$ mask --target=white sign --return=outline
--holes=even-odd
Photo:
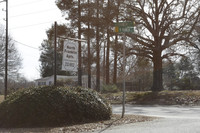
[[[77,71],[78,54],[78,43],[71,41],[68,40],[64,42],[63,53],[62,66],[62,70],[67,71]]]

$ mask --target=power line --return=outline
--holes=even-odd
[[[24,3],[16,5],[10,6],[8,7],[13,8],[21,6],[28,5],[40,2],[45,1],[43,0],[35,0],[35,1]]]
[[[39,50],[39,49],[28,45],[20,42],[13,39],[12,38],[13,41],[24,46],[37,50]]]
[[[10,39],[13,41],[24,46],[37,50],[39,50],[39,48],[33,47],[29,45],[22,43],[13,39]],[[5,38],[4,36],[3,38]],[[2,36],[1,35],[1,37],[2,37]]]
[[[50,23],[54,24],[53,23],[53,21],[50,21],[46,22],[34,24],[22,26],[10,28],[10,30],[13,30],[21,28],[31,27],[40,25]],[[64,19],[59,19],[61,20],[57,20],[60,21]]]
[[[49,9],[41,11],[37,11],[24,14],[23,14],[12,16],[9,17],[12,18],[24,16],[28,15],[41,13],[50,11],[57,10],[57,8],[51,8],[53,9]]]

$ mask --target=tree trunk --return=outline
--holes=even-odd
[[[110,21],[110,1],[108,0],[107,7],[107,12],[106,16],[108,25],[107,30],[107,47],[106,62],[106,84],[108,85],[110,82],[110,74],[109,70],[111,70],[109,68],[110,64],[109,60],[110,50],[110,38],[109,27],[110,23],[109,25]]]
[[[163,86],[162,82],[163,84],[162,71],[162,63],[161,52],[154,51],[153,64],[154,65],[153,68],[153,84],[151,89],[153,90],[151,91],[159,91],[163,90]]]
[[[105,68],[106,64],[105,65],[106,57],[106,51],[105,53],[106,45],[105,47],[106,44],[104,42],[103,55],[103,69],[102,67],[103,75],[103,83],[105,83],[106,76],[105,72],[106,73],[105,69],[106,67]]]
[[[159,24],[159,10],[157,10],[158,8],[158,1],[155,1],[155,10],[156,8],[155,15],[155,30],[156,32],[154,34],[155,46],[155,50],[153,52],[153,65],[154,63],[153,72],[153,80],[152,91],[159,91],[163,90],[162,68],[162,61],[161,52],[162,54],[161,45],[161,41],[159,37],[159,29],[160,31]]]
[[[99,22],[97,22],[96,31],[96,53],[97,51],[96,55],[97,53],[96,58],[96,90],[99,91],[100,91],[100,51],[99,36]],[[97,17],[97,20],[99,20],[99,0],[97,0],[97,15],[96,13]]]
[[[109,28],[107,28],[107,48],[106,61],[106,84],[108,85],[110,82],[110,77],[109,68],[110,62],[109,61],[110,47],[110,41]]]
[[[115,84],[116,86],[117,82],[117,62],[118,50],[117,52],[118,48],[118,36],[116,33],[115,37],[115,41],[114,52],[114,64],[113,79],[113,84]],[[119,13],[120,1],[118,1],[117,5],[117,9],[116,22],[119,22]]]
[[[118,41],[118,37],[116,34],[115,41],[114,54],[114,65],[113,78],[113,84],[116,84],[117,82],[117,54],[118,56],[117,48],[116,48],[118,44],[117,45]]]

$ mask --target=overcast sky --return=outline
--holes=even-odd
[[[16,46],[23,60],[23,64],[21,72],[28,80],[34,80],[38,78],[40,78],[39,67],[39,59],[40,53],[39,48],[42,42],[42,40],[46,38],[46,30],[50,28],[52,24],[56,21],[59,23],[63,23],[64,22],[64,18],[62,16],[61,12],[57,7],[55,4],[55,0],[8,0],[9,2],[9,22],[9,35],[11,35],[16,42]],[[0,10],[0,23],[4,25],[5,25],[5,21],[3,19],[6,15],[4,11]],[[5,10],[5,1],[4,3],[0,3],[0,7]]]

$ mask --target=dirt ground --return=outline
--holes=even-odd
[[[97,122],[93,123],[80,124],[80,125],[67,126],[51,128],[20,128],[4,129],[0,129],[0,133],[36,133],[34,132],[41,133],[76,133],[87,132],[98,131],[102,131],[107,129],[113,126],[117,126],[118,125],[134,123],[138,122],[151,121],[158,118],[144,116],[136,115],[125,115],[124,118],[121,118],[121,115],[118,115],[114,114],[110,120]]]

